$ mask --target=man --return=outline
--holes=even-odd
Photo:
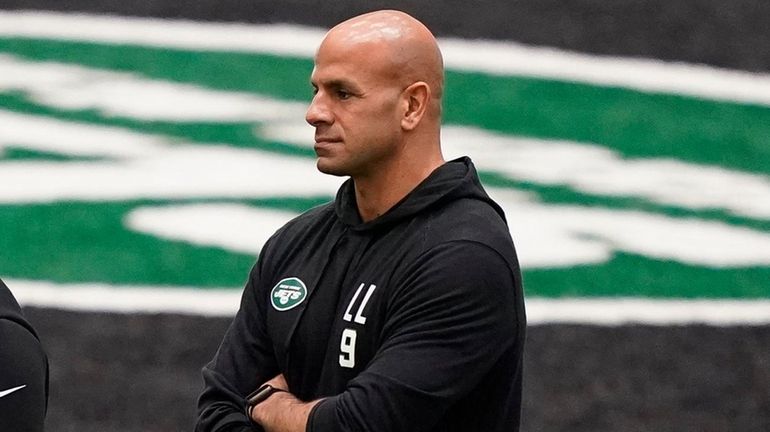
[[[47,359],[34,330],[24,317],[17,302],[4,282],[0,279],[0,431],[36,432],[44,430],[44,422],[47,406],[48,380],[48,366]]]
[[[484,192],[469,158],[444,163],[439,142],[443,70],[441,55],[431,31],[409,15],[394,11],[380,11],[352,18],[329,31],[318,49],[311,78],[314,96],[305,118],[314,128],[318,170],[328,174],[351,177],[340,189],[334,202],[311,210],[286,224],[267,242],[245,286],[240,309],[213,360],[202,370],[206,387],[199,399],[198,431],[459,431],[508,432],[518,430],[521,399],[521,364],[525,327],[520,271],[502,211]]]

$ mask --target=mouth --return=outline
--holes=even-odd
[[[323,153],[329,151],[331,147],[341,142],[340,140],[332,138],[316,138],[315,141],[314,149],[319,157]]]
[[[336,138],[330,137],[316,137],[315,139],[315,143],[318,144],[329,144],[336,143],[340,142],[340,140]]]

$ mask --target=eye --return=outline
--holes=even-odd
[[[342,100],[345,100],[350,98],[351,97],[351,93],[343,89],[338,89],[336,92],[338,98]]]

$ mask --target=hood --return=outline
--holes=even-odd
[[[339,219],[346,225],[356,231],[365,231],[378,229],[393,225],[404,219],[412,217],[430,208],[460,199],[476,199],[488,203],[500,216],[504,222],[505,218],[502,210],[487,194],[481,184],[474,166],[470,158],[462,157],[457,159],[447,162],[435,170],[413,190],[384,214],[368,222],[362,222],[357,207],[354,185],[352,179],[348,179],[339,189],[335,201],[335,211]]]

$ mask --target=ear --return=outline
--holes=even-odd
[[[430,87],[426,82],[418,81],[407,87],[402,94],[404,99],[405,110],[401,122],[402,129],[409,131],[414,130],[418,125],[425,114],[431,95]]]

